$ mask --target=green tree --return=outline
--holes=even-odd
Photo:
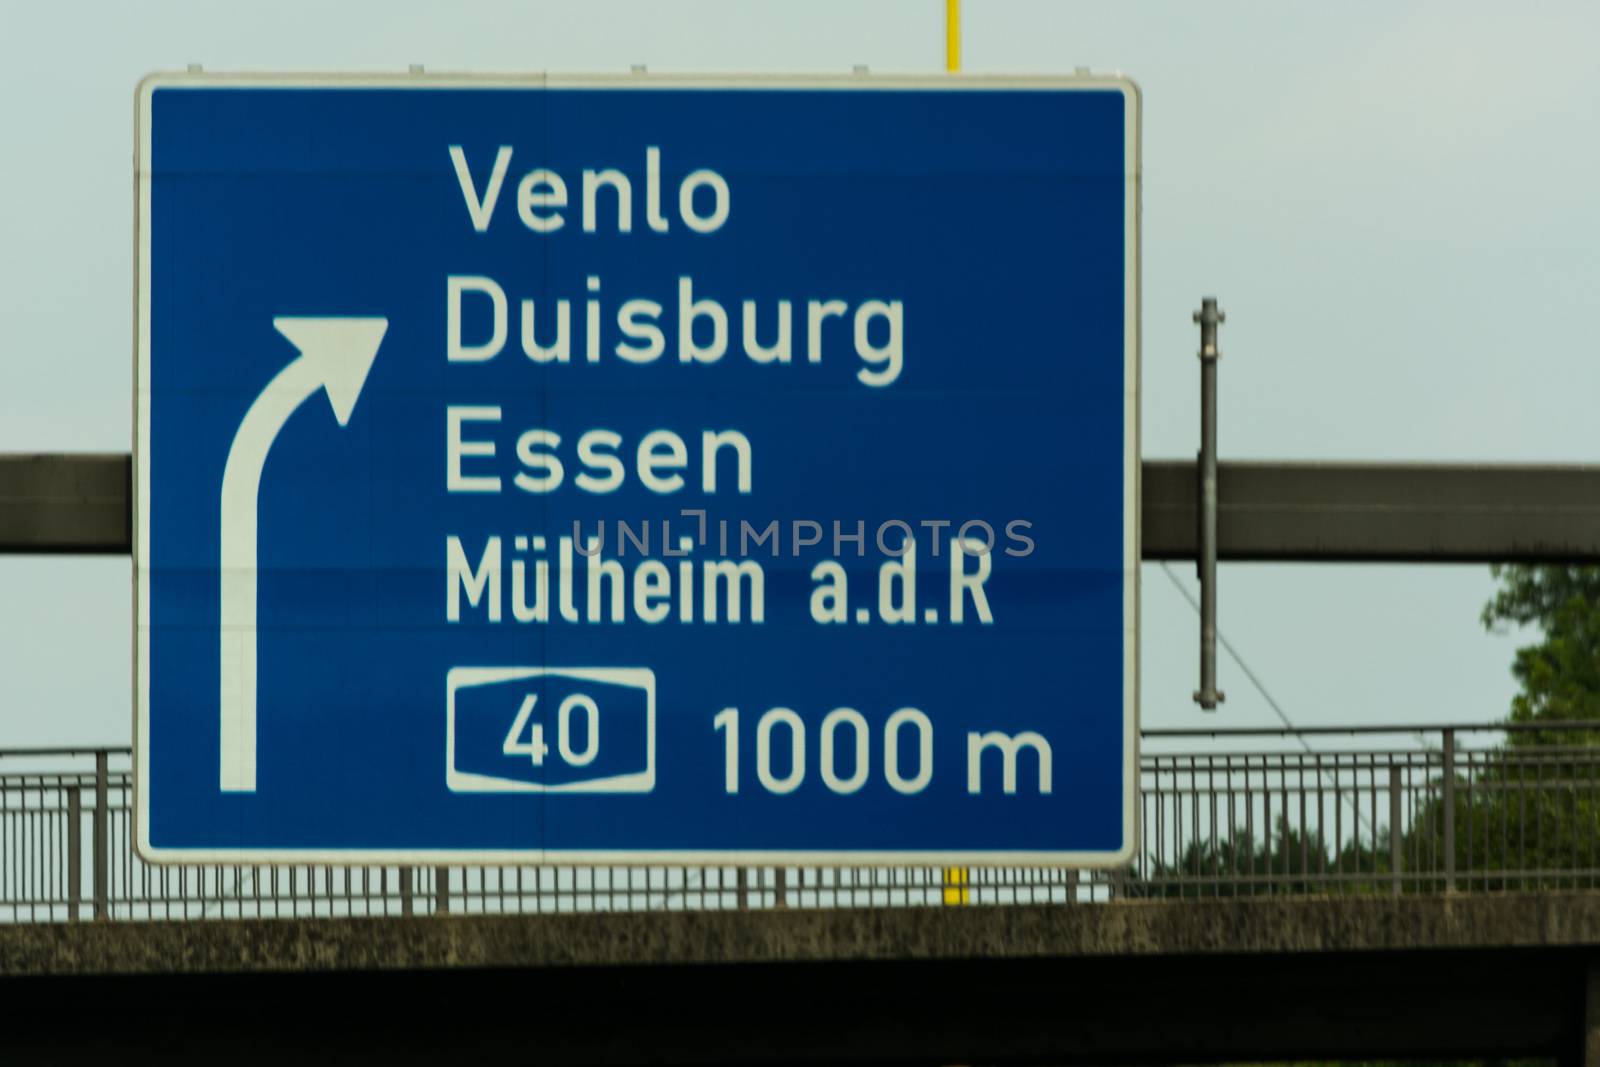
[[[1216,896],[1226,897],[1318,893],[1369,893],[1381,888],[1376,879],[1388,876],[1388,857],[1353,839],[1336,848],[1319,830],[1308,832],[1292,825],[1287,818],[1279,814],[1272,834],[1258,839],[1240,826],[1209,839],[1190,840],[1176,859],[1168,863],[1153,855],[1146,881],[1129,883],[1125,888],[1127,895],[1155,897]],[[1326,881],[1328,874],[1353,875],[1359,873],[1366,877]]]
[[[1512,700],[1511,723],[1584,720],[1600,720],[1600,566],[1496,565],[1492,571],[1500,586],[1481,614],[1483,625],[1492,631],[1508,624],[1539,627],[1540,640],[1517,651],[1512,670],[1522,690]],[[1512,746],[1600,743],[1600,734],[1586,730],[1580,733],[1531,731],[1510,734]]]
[[[1594,759],[1586,757],[1564,758],[1573,747],[1600,745],[1600,730],[1528,730],[1509,733],[1503,760],[1483,767],[1477,781],[1483,788],[1462,807],[1458,790],[1458,868],[1561,871],[1594,868],[1600,857],[1600,784]],[[1600,567],[1560,565],[1501,565],[1491,569],[1500,586],[1482,611],[1482,623],[1492,631],[1509,624],[1538,627],[1538,640],[1517,650],[1512,670],[1521,690],[1512,699],[1509,722],[1519,724],[1600,720]],[[1566,880],[1558,878],[1543,884],[1564,885]],[[1468,821],[1465,835],[1461,832],[1463,815]]]

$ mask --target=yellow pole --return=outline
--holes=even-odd
[[[946,16],[946,69],[950,74],[960,71],[960,0],[945,0]]]
[[[970,903],[970,869],[962,867],[948,867],[942,869],[942,902],[946,905],[964,905]]]
[[[947,867],[942,869],[942,902],[947,905],[964,905],[970,903],[970,870],[960,867]],[[946,69],[948,73],[957,73],[960,68],[960,0],[945,0],[946,26]]]

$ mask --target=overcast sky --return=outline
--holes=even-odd
[[[1125,71],[1144,89],[1143,430],[1147,457],[1191,456],[1198,441],[1196,335],[1189,316],[1203,294],[1218,294],[1229,317],[1222,334],[1221,443],[1223,457],[1600,462],[1592,413],[1600,382],[1595,335],[1600,263],[1600,84],[1593,74],[1600,5],[1452,3],[1037,3],[965,0],[964,68],[971,72]],[[621,71],[638,62],[660,71],[939,71],[944,63],[942,0],[852,2],[456,3],[339,2],[0,3],[0,153],[0,451],[130,451],[133,90],[140,75],[201,62],[209,71],[280,70]],[[1476,617],[1492,586],[1486,568],[1232,565],[1221,570],[1221,628],[1297,724],[1496,720],[1507,712],[1515,635],[1485,635]],[[0,746],[130,741],[130,560],[0,558]],[[1207,718],[1194,706],[1196,625],[1193,612],[1158,566],[1144,568],[1144,725],[1274,725],[1274,713],[1231,661],[1221,662],[1224,709]],[[1193,567],[1173,568],[1192,590]]]

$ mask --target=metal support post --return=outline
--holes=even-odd
[[[1392,895],[1398,897],[1402,892],[1402,806],[1403,768],[1398,764],[1391,764],[1389,775],[1389,837],[1392,889]]]
[[[108,919],[109,915],[108,897],[109,893],[108,753],[100,750],[96,753],[95,786],[95,804],[93,820],[94,883],[94,917],[98,920]]]
[[[399,872],[399,892],[401,900],[401,914],[408,917],[413,914],[413,869],[409,867],[400,867]]]
[[[960,0],[946,0],[946,71],[952,73],[960,72]]]
[[[1216,610],[1218,480],[1217,475],[1217,409],[1216,386],[1218,358],[1217,328],[1225,319],[1214,297],[1206,297],[1193,317],[1200,326],[1201,342],[1199,356],[1201,367],[1201,449],[1198,462],[1199,526],[1197,569],[1201,588],[1200,687],[1193,697],[1204,711],[1214,711],[1225,695],[1216,689],[1216,655],[1217,633]]]
[[[75,922],[81,918],[79,913],[82,896],[82,824],[82,800],[80,787],[74,785],[68,789],[67,802],[68,921]]]
[[[1456,794],[1455,771],[1455,731],[1449,728],[1442,730],[1442,758],[1443,770],[1442,793],[1443,815],[1443,865],[1446,892],[1454,892],[1456,888],[1456,817],[1455,806]]]
[[[434,913],[438,915],[449,914],[449,868],[442,866],[434,868]]]

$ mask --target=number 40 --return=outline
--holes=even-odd
[[[841,707],[827,713],[820,726],[819,773],[828,790],[841,795],[853,794],[864,786],[871,771],[871,736],[867,720],[856,709]],[[791,793],[800,787],[806,775],[806,724],[794,710],[777,706],[762,714],[756,725],[756,778],[768,792],[781,795]],[[883,724],[883,775],[889,787],[907,796],[924,790],[931,780],[933,769],[933,726],[921,710],[907,706],[892,713]],[[725,735],[725,791],[731,795],[740,792],[740,709],[729,706],[714,716],[714,728]],[[780,726],[787,732],[789,748],[788,772],[780,778],[772,770],[773,734]],[[906,774],[900,765],[899,740],[902,728],[915,730],[917,758],[914,773]],[[838,751],[841,745],[855,749],[848,777],[839,775]]]

